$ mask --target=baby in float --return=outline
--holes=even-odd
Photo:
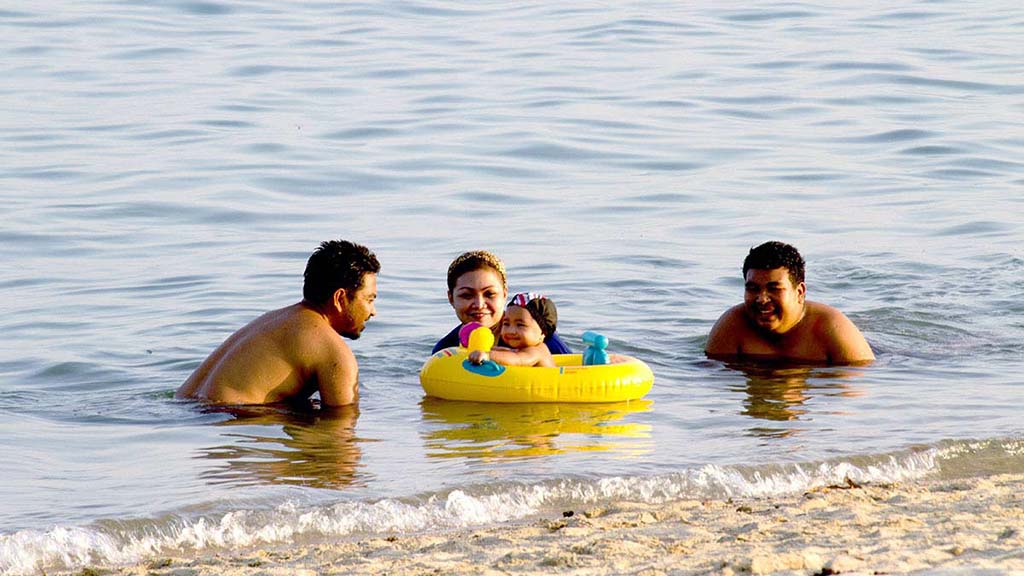
[[[545,342],[557,327],[557,310],[551,299],[532,293],[515,294],[508,303],[501,322],[492,329],[475,322],[466,323],[458,331],[460,346],[442,349],[428,358],[420,372],[420,382],[427,395],[444,399],[483,402],[620,402],[640,399],[649,392],[653,384],[653,373],[645,363],[630,356],[607,353],[608,339],[599,333],[588,331],[581,336],[586,349],[583,354],[552,354]]]
[[[474,349],[468,356],[469,362],[479,365],[489,361],[508,366],[526,366],[555,367],[556,364],[544,340],[557,329],[557,309],[553,301],[544,296],[533,293],[518,293],[509,300],[501,321],[499,333],[499,345],[491,348],[489,352],[481,349]]]

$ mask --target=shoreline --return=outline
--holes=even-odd
[[[192,557],[159,556],[131,566],[95,566],[51,574],[101,574],[165,576],[378,574],[399,575],[428,574],[668,574],[901,574],[917,572],[952,574],[1024,574],[1024,474],[1005,474],[986,477],[889,485],[880,484],[831,486],[789,496],[722,500],[682,500],[659,504],[620,502],[557,512],[512,523],[431,533],[396,535],[247,550],[202,552]]]

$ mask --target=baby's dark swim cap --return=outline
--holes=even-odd
[[[506,307],[514,306],[518,306],[526,309],[538,324],[546,337],[550,336],[556,329],[557,325],[557,309],[553,301],[542,295],[527,292],[514,295],[509,301]]]

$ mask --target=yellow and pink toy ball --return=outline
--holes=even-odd
[[[489,352],[492,348],[495,342],[494,336],[490,329],[481,326],[474,329],[470,334],[467,348],[471,351],[478,351]]]
[[[482,325],[478,322],[469,322],[462,326],[459,331],[459,339],[461,347],[468,347],[470,334],[477,328],[482,327]]]

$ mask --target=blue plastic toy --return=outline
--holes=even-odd
[[[610,362],[608,354],[605,350],[608,345],[608,340],[605,336],[593,331],[585,331],[582,336],[583,341],[586,347],[583,354],[583,365],[604,365]]]

